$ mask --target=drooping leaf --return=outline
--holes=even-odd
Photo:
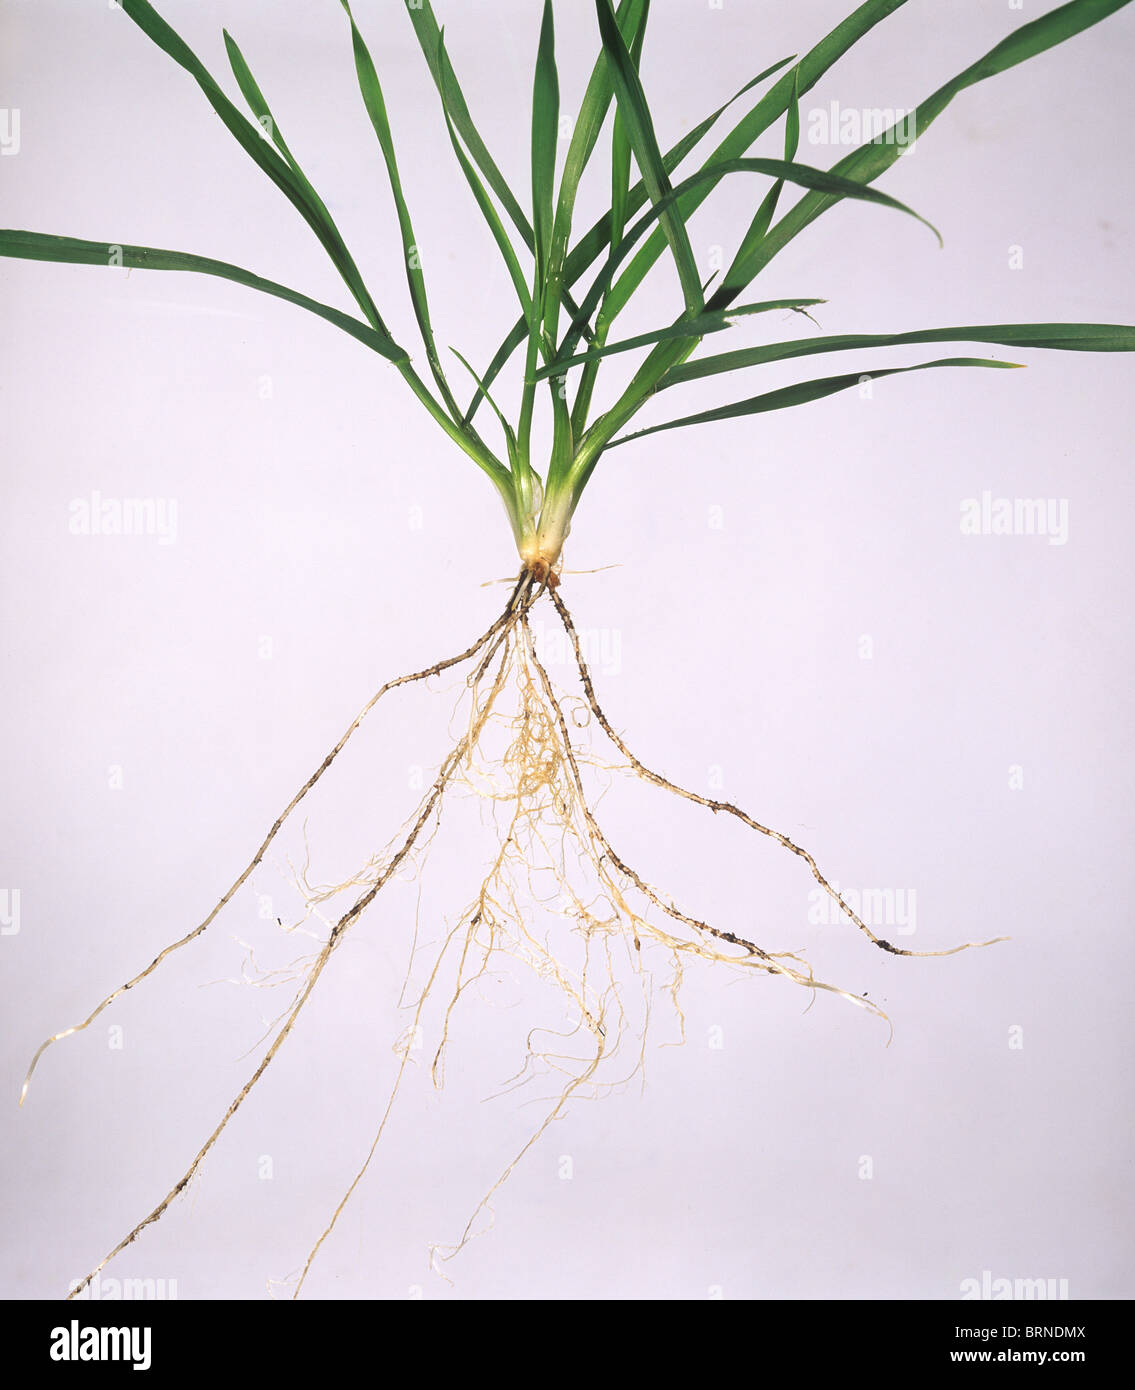
[[[811,48],[791,73],[784,74],[738,122],[702,164],[701,171],[743,156],[761,134],[788,110],[795,90],[797,97],[809,91],[832,66],[876,25],[900,8],[907,0],[868,0]],[[664,234],[658,230],[654,231],[619,281],[618,292],[607,303],[612,318],[620,311],[667,246]],[[567,284],[572,284],[609,245],[609,217],[600,220],[569,254]],[[680,204],[682,216],[688,219],[712,189],[714,184],[690,185]],[[633,216],[648,198],[641,180],[628,194],[627,216]],[[679,161],[665,160],[669,173]],[[792,59],[777,64],[765,77]]]
[[[389,333],[337,228],[305,179],[276,149],[259,123],[254,124],[241,114],[190,48],[147,0],[121,0],[121,8],[151,40],[192,76],[222,121],[249,155],[294,205],[321,242],[368,320],[381,335]]]
[[[1135,327],[1124,325],[1075,323],[1039,323],[1033,324],[971,325],[914,331],[896,334],[850,334],[814,337],[758,346],[694,360],[673,368],[660,382],[661,388],[704,377],[786,359],[845,350],[945,342],[982,342],[996,345],[1072,351],[1135,351]]]
[[[831,173],[793,162],[762,158],[741,158],[715,165],[691,175],[640,217],[618,246],[613,249],[582,302],[578,322],[573,322],[561,346],[554,369],[562,370],[566,360],[570,360],[574,345],[579,336],[578,324],[590,319],[611,281],[618,267],[668,204],[678,201],[690,189],[706,183],[715,183],[734,173],[765,174],[809,188],[839,189],[842,196],[874,203],[903,212],[926,225],[941,243],[940,235],[934,226],[908,206],[878,191]],[[710,307],[717,308],[716,295]]]
[[[345,313],[296,291],[229,263],[186,253],[130,244],[89,240],[17,230],[0,230],[0,255],[16,258],[107,267],[115,263],[130,268],[203,273],[228,280],[287,301],[320,316],[392,362],[409,363],[408,354],[393,339]]]
[[[1122,8],[1129,0],[1073,0],[1068,4],[1020,28],[952,82],[947,84],[916,110],[916,138],[959,90],[1050,48]],[[662,379],[677,371],[696,346],[695,340],[658,344],[614,405],[588,431],[579,445],[576,466],[581,476],[587,476],[596,456],[658,387]],[[708,308],[721,308],[734,300],[785,243],[834,202],[826,193],[808,193],[781,221],[773,226],[741,267],[734,266],[734,282],[720,286],[708,301]],[[869,182],[895,159],[904,147],[895,137],[889,144],[885,136],[862,147],[833,167],[832,173],[855,176]],[[801,89],[806,91],[806,80],[802,75]]]
[[[661,431],[752,415],[812,402],[871,380],[928,368],[953,367],[1018,368],[1021,364],[978,358],[949,358],[902,367],[844,374],[796,384],[733,403],[645,428],[617,438],[607,444],[606,449]]]
[[[831,171],[867,184],[874,181],[910,147],[961,91],[1058,45],[1126,6],[1131,0],[1072,0],[1040,17],[1021,25],[980,59],[913,108],[911,116],[903,118],[903,131],[896,125],[839,161]],[[820,192],[804,196],[745,259],[735,264],[714,296],[714,307],[721,307],[740,294],[783,247],[821,214],[839,201],[838,196]]]

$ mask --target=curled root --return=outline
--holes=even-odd
[[[21,1093],[21,1104],[40,1056],[52,1043],[85,1029],[116,999],[151,974],[168,956],[202,935],[252,873],[289,817],[334,761],[375,704],[389,691],[470,662],[464,724],[426,793],[397,836],[345,883],[318,889],[302,884],[309,910],[347,890],[355,895],[349,907],[331,921],[318,954],[306,966],[293,1000],[272,1026],[261,1060],[183,1174],[166,1195],[68,1295],[76,1297],[99,1271],[160,1217],[195,1176],[206,1157],[289,1036],[338,945],[398,870],[429,846],[445,797],[462,793],[480,798],[494,821],[498,844],[484,878],[437,948],[399,1046],[396,1074],[368,1152],[312,1248],[292,1290],[295,1297],[375,1155],[411,1057],[409,1038],[424,1036],[429,1003],[446,970],[448,1001],[435,1020],[430,1075],[440,1086],[452,1023],[465,995],[504,956],[522,963],[562,996],[568,1026],[532,1029],[523,1065],[507,1084],[511,1088],[553,1073],[561,1079],[543,1119],[479,1203],[455,1246],[431,1248],[435,1269],[471,1240],[495,1192],[576,1094],[593,1094],[624,1084],[643,1070],[655,967],[665,966],[665,990],[682,1025],[679,995],[683,969],[693,959],[782,977],[813,992],[827,990],[887,1021],[882,1009],[867,999],[816,978],[809,964],[793,953],[770,951],[736,931],[707,922],[681,908],[620,855],[603,829],[585,771],[595,761],[571,732],[592,717],[623,759],[623,771],[717,813],[726,813],[800,857],[847,918],[879,948],[897,955],[948,955],[984,941],[926,953],[901,949],[877,937],[836,891],[809,852],[737,807],[680,787],[638,760],[612,725],[598,699],[573,621],[550,575],[523,571],[496,621],[465,652],[385,684],[362,709],[334,747],[277,818],[255,855],[203,922],[159,953],[149,965],[101,1001],[84,1021],[51,1037],[36,1051]],[[569,638],[584,700],[559,693],[540,658],[529,621],[531,607],[547,593]],[[537,909],[557,919],[557,927],[537,934]]]

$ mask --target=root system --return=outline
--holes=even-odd
[[[877,1004],[816,977],[807,961],[792,953],[771,951],[738,933],[689,914],[626,860],[603,829],[587,769],[595,760],[579,731],[596,724],[621,761],[604,763],[717,814],[727,814],[800,858],[846,918],[879,949],[901,956],[944,955],[991,942],[968,942],[945,951],[909,951],[877,937],[834,888],[808,851],[731,803],[709,799],[670,781],[635,757],[600,704],[578,633],[552,575],[523,571],[503,611],[471,647],[430,667],[389,681],[371,698],[273,824],[252,858],[206,918],[99,1003],[85,1020],[45,1040],[32,1060],[20,1097],[22,1105],[36,1067],[49,1045],[88,1028],[116,999],[151,975],[164,960],[202,935],[255,870],[286,823],[384,694],[467,664],[461,729],[425,794],[396,837],[348,882],[304,891],[309,910],[347,890],[354,900],[330,925],[318,952],[307,962],[293,998],[269,1030],[259,1062],[180,1177],[163,1197],[70,1292],[75,1298],[106,1265],[158,1220],[191,1180],[291,1033],[337,947],[399,869],[429,842],[445,797],[463,789],[484,799],[498,830],[497,849],[488,870],[429,962],[397,1052],[399,1065],[369,1150],[313,1247],[291,1291],[298,1296],[315,1259],[374,1158],[411,1057],[410,1038],[423,1036],[427,1005],[442,980],[449,995],[432,1034],[431,1076],[440,1086],[454,1014],[469,988],[507,955],[562,991],[569,1022],[532,1030],[523,1064],[508,1085],[554,1074],[558,1091],[540,1122],[477,1206],[455,1245],[431,1248],[436,1270],[478,1233],[494,1193],[573,1097],[620,1084],[642,1070],[655,979],[660,977],[680,1023],[682,970],[694,959],[777,976],[811,991],[829,991],[889,1022]],[[535,642],[529,614],[541,599],[550,602],[566,634],[583,696],[565,694],[555,687]],[[532,905],[551,906],[555,927],[539,936]]]

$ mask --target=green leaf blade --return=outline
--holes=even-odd
[[[647,200],[644,186],[641,180],[618,197],[612,197],[612,209],[596,222],[569,253],[566,265],[567,282],[573,285],[606,247],[619,241],[625,228],[626,219],[638,211]],[[751,80],[683,137],[663,157],[663,166],[669,176],[731,106],[755,86],[794,60],[791,55],[768,67]],[[621,132],[626,154],[619,157],[626,159],[629,179],[630,146],[623,128]],[[615,203],[621,204],[621,218],[614,216]],[[663,237],[660,245],[666,245]]]
[[[862,200],[902,212],[925,224],[941,240],[936,228],[908,206],[879,191],[825,171],[792,162],[762,158],[739,158],[700,170],[678,185],[659,203],[647,210],[612,251],[581,304],[579,314],[566,335],[558,356],[567,358],[573,352],[581,324],[589,318],[605,295],[619,266],[640,239],[669,205],[703,184],[715,184],[723,178],[736,173],[762,174],[800,184],[805,187],[838,189],[841,196]],[[636,277],[628,288],[621,291],[622,279],[611,289],[605,303],[605,316],[613,303],[617,312],[635,290],[638,282]],[[714,309],[728,306],[717,304],[715,295],[707,307]],[[637,261],[626,274],[634,276]]]
[[[519,334],[509,350],[509,354],[523,338],[532,309],[531,297],[528,286],[510,237],[477,171],[463,149],[459,134],[451,118],[443,95],[443,111],[450,140],[462,172],[502,257],[521,306],[522,317],[518,326]],[[443,32],[439,38],[439,60],[444,72],[449,62],[444,46]],[[473,375],[478,384],[478,394],[466,417],[468,423],[477,404],[485,395],[481,390],[481,379]]]
[[[1135,327],[1127,325],[1078,323],[1040,323],[1034,324],[969,325],[892,334],[850,334],[813,337],[754,347],[694,360],[671,369],[660,383],[660,389],[701,378],[792,358],[854,349],[956,342],[977,342],[995,345],[1070,351],[1135,352]]]
[[[610,0],[595,0],[601,38],[610,63],[619,111],[623,115],[627,135],[652,203],[657,207],[672,191],[640,79],[610,7]],[[696,314],[703,306],[700,280],[684,220],[679,207],[671,200],[659,214],[659,219],[675,261],[687,310],[691,314]]]
[[[812,402],[861,384],[866,381],[932,368],[953,367],[970,367],[1004,369],[1015,369],[1022,365],[993,359],[973,358],[946,358],[904,367],[849,373],[795,384],[727,405],[645,428],[617,438],[607,445],[608,449],[645,436],[677,428],[710,423],[768,412]]]
[[[795,89],[799,97],[812,88],[823,75],[874,27],[904,5],[908,0],[867,0],[807,52],[797,65],[794,73],[785,74],[735,125],[701,166],[700,172],[743,156],[759,136],[787,111]],[[568,284],[572,284],[609,244],[605,233],[608,223],[601,218],[568,256]],[[640,282],[668,245],[662,231],[656,230],[637,254],[627,274],[634,273],[627,289]],[[681,201],[681,216],[689,218],[712,189],[712,182],[701,186],[691,185]],[[629,191],[627,216],[633,216],[648,199],[642,180]],[[791,58],[776,64],[748,85],[742,92],[787,64]],[[664,162],[671,173],[679,160],[668,155]],[[713,114],[703,126],[713,123],[732,101]]]
[[[559,86],[555,54],[553,14],[551,0],[544,1],[533,88],[531,140],[531,164],[534,246],[538,282],[543,290],[546,284],[551,243],[555,189],[555,169],[559,129]]]
[[[600,131],[615,92],[606,55],[601,51],[592,71],[573,130],[565,160],[556,204],[548,261],[548,284],[544,330],[547,336],[555,340],[566,259],[578,189],[584,172],[596,145]],[[629,34],[633,52],[641,47],[649,0],[623,0],[616,17],[622,32]],[[617,175],[613,164],[613,183],[617,184]],[[620,119],[616,110],[616,128]]]
[[[277,150],[259,123],[252,123],[240,113],[193,51],[147,0],[120,0],[123,11],[159,47],[194,79],[226,127],[246,152],[290,201],[311,228],[329,255],[367,319],[380,334],[390,335],[335,225],[305,179]]]
[[[669,174],[704,137],[730,106],[751,89],[793,61],[793,55],[771,65],[752,79],[674,145],[663,160]],[[611,241],[612,214],[608,212],[596,222],[569,253],[565,262],[564,285],[573,285]],[[490,386],[526,335],[526,323],[518,321],[501,344],[482,379]],[[628,216],[638,211],[647,199],[641,181],[628,191],[626,207]],[[470,420],[482,397],[478,394],[474,398],[465,419]],[[571,313],[577,312],[565,289],[563,299]],[[629,162],[629,142],[627,142],[627,157]],[[582,433],[582,423],[576,433]],[[531,246],[531,232],[527,244]],[[665,248],[665,238],[660,244]]]
[[[255,121],[260,126],[265,137],[271,139],[283,157],[297,173],[298,167],[259,86],[254,77],[242,52],[230,33],[225,29],[222,34],[233,75]]]
[[[372,57],[355,19],[348,0],[340,0],[349,21],[357,81],[366,111],[379,142],[395,205],[402,245],[403,266],[413,309],[433,377],[447,409],[455,420],[460,420],[461,412],[450,390],[437,349],[432,325],[419,248],[402,184],[384,96]]]
[[[453,124],[469,152],[474,163],[516,227],[529,251],[534,247],[533,230],[518,200],[488,150],[474,123],[462,90],[451,64],[443,66],[439,58],[441,32],[432,8],[431,0],[416,0],[406,8],[435,85]]]
[[[296,291],[229,263],[187,253],[124,243],[96,241],[10,229],[0,230],[0,256],[50,262],[102,266],[117,264],[130,268],[201,273],[225,279],[287,301],[323,318],[395,364],[409,363],[408,354],[393,339],[345,313]]]
[[[800,309],[826,303],[826,299],[791,297],[744,305],[736,305],[724,310],[707,311],[691,319],[683,316],[673,324],[612,343],[594,347],[565,359],[560,359],[537,371],[537,379],[562,373],[575,366],[598,361],[612,355],[674,339],[696,337],[730,328],[734,318],[780,309]]]
[[[914,133],[912,142],[905,117],[902,138],[896,126],[854,151],[833,166],[832,172],[869,184],[879,177],[912,143],[916,143],[959,92],[1062,43],[1126,6],[1131,0],[1072,0],[1064,5],[1018,27],[1013,33],[914,108]],[[714,297],[715,308],[741,293],[785,245],[840,199],[815,192],[806,196],[773,228],[743,264],[739,264]]]

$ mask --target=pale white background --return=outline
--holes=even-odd
[[[612,717],[646,761],[702,791],[718,769],[725,793],[808,846],[842,885],[917,889],[917,948],[1007,933],[1012,943],[937,961],[886,958],[846,927],[808,925],[808,872],[775,846],[647,787],[616,789],[605,804],[613,841],[692,910],[776,949],[805,950],[820,974],[883,1003],[896,1032],[836,999],[705,967],[687,974],[685,1048],[660,1001],[642,1088],[575,1104],[496,1194],[496,1228],[448,1266],[452,1286],[427,1272],[428,1242],[451,1240],[542,1115],[538,1089],[488,1101],[521,1063],[526,1028],[558,1019],[528,974],[504,974],[460,1013],[444,1092],[415,1069],[372,1169],[313,1271],[309,1295],[446,1298],[958,1297],[966,1278],[1067,1278],[1073,1297],[1131,1296],[1130,999],[1131,359],[1005,350],[1029,371],[913,374],[795,411],[654,438],[611,454],[584,500],[568,552],[564,587],[579,622],[622,654],[600,685]],[[283,998],[214,982],[239,975],[244,941],[264,927],[247,891],[201,943],[45,1058],[25,1109],[14,1105],[29,1054],[202,917],[355,711],[381,681],[461,648],[490,621],[516,559],[496,496],[377,357],[303,311],[213,279],[3,262],[2,390],[4,643],[2,887],[20,890],[20,932],[1,937],[0,1288],[7,1297],[58,1296],[173,1184],[255,1063],[248,1051]],[[761,279],[755,297],[822,295],[825,333],[1021,320],[1135,321],[1130,160],[1134,16],[1125,12],[1056,51],[962,95],[881,184],[942,227],[945,251],[910,218],[846,203],[808,230]],[[0,0],[0,107],[21,112],[20,152],[0,159],[2,225],[185,249],[234,261],[346,308],[348,299],[307,228],[225,132],[194,84],[105,0]],[[310,1010],[183,1200],[106,1274],[176,1280],[179,1297],[253,1298],[298,1267],[368,1147],[390,1083],[415,900],[413,884],[371,909],[326,972]],[[291,145],[336,216],[396,334],[414,341],[385,175],[354,84],[348,35],[338,4],[166,0],[162,9],[235,96],[220,40],[222,24],[236,35]],[[386,92],[441,340],[483,365],[513,318],[507,285],[450,153],[434,93],[401,5],[358,0]],[[849,0],[792,4],[656,0],[643,71],[665,146],[766,64],[807,48],[844,16]],[[412,768],[439,762],[457,686],[394,695],[311,800],[308,830],[317,874],[344,875],[387,839],[413,805]],[[914,0],[857,47],[802,106],[911,106],[1046,5]],[[452,55],[485,138],[519,191],[527,186],[527,110],[540,7],[533,2],[437,3]],[[643,418],[654,420],[812,376],[984,351],[965,347],[836,355],[668,393]],[[429,860],[422,937],[463,907],[488,848],[459,804]],[[961,535],[959,504],[982,493],[1069,500],[1069,541]],[[177,499],[178,538],[72,536],[68,506],[93,493]],[[598,43],[590,5],[557,6],[564,110],[573,115]],[[738,182],[705,205],[690,228],[700,263],[735,244],[759,192]],[[678,304],[672,270],[663,266],[625,331],[668,321]],[[787,314],[732,330],[729,347],[811,331]],[[278,911],[292,912],[283,853],[254,880]],[[800,157],[827,168],[842,151],[804,144]],[[590,225],[604,190],[597,172],[579,226]]]

